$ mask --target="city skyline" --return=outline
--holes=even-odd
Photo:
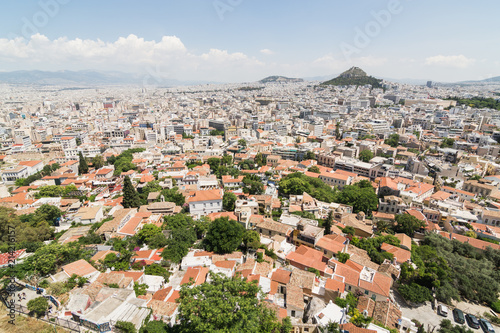
[[[0,71],[29,70],[110,70],[136,73],[180,80],[203,80],[215,82],[236,82],[255,81],[270,75],[282,75],[292,77],[309,77],[335,75],[352,66],[362,67],[371,75],[399,79],[407,78],[448,82],[484,79],[500,75],[500,62],[494,58],[499,51],[497,29],[485,26],[484,22],[494,22],[494,10],[488,11],[472,5],[447,2],[434,3],[404,0],[346,3],[315,2],[306,5],[298,1],[265,3],[261,1],[218,0],[205,2],[193,1],[189,3],[169,2],[151,2],[147,6],[132,2],[80,2],[63,0],[47,0],[4,4],[0,19]],[[499,5],[490,0],[491,8]]]

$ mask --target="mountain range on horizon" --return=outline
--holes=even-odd
[[[144,74],[137,74],[113,71],[84,70],[74,71],[67,70],[55,71],[27,70],[18,70],[20,71],[0,72],[0,83],[24,85],[43,85],[74,86],[89,86],[96,85],[100,86],[119,85],[144,86],[167,87],[206,84],[220,84],[224,82],[215,82],[196,80],[156,79]],[[311,81],[331,81],[343,74],[297,78],[292,78],[276,75],[267,77],[259,81],[259,83],[277,83]],[[497,84],[500,83],[500,76],[479,80],[470,80],[455,82],[435,82],[436,84],[445,85]],[[386,81],[419,85],[425,84],[428,80],[407,78],[405,79],[399,79],[380,77],[378,78]]]

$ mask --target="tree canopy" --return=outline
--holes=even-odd
[[[374,156],[372,151],[368,149],[366,149],[359,153],[359,159],[364,162],[369,162]]]
[[[399,144],[399,135],[397,134],[391,134],[388,139],[385,140],[384,143],[391,146],[392,147],[397,147]]]
[[[235,203],[237,199],[236,195],[231,192],[224,192],[223,199],[223,209],[227,211],[234,211],[235,207]]]
[[[192,287],[185,285],[181,288],[179,300],[179,313],[180,325],[177,332],[196,333],[217,332],[278,333],[290,332],[291,328],[290,322],[287,320],[282,324],[277,320],[276,313],[259,300],[257,296],[262,292],[256,283],[250,283],[238,277],[228,278],[218,274],[211,274],[211,282]]]
[[[279,183],[279,190],[282,195],[301,195],[305,192],[317,199],[321,201],[328,202],[335,202],[335,191],[328,185],[319,179],[313,177],[309,177],[300,172],[296,172],[289,175],[283,178]]]
[[[398,214],[394,217],[397,223],[393,226],[394,231],[400,233],[404,233],[411,237],[412,237],[415,232],[425,227],[425,222],[409,214]]]
[[[378,198],[371,184],[367,187],[366,182],[362,181],[353,185],[347,185],[337,194],[336,198],[336,202],[352,206],[354,213],[363,212],[368,216],[371,216],[372,212],[376,210],[378,206]]]
[[[461,243],[456,240],[450,240],[435,234],[428,234],[420,246],[412,245],[412,262],[417,265],[417,269],[405,263],[401,268],[401,283],[410,286],[409,291],[413,289],[417,291],[402,296],[407,297],[418,296],[418,292],[422,294],[422,289],[411,284],[414,283],[429,290],[436,288],[436,297],[440,302],[449,303],[453,299],[458,300],[462,298],[477,302],[488,304],[495,302],[500,288],[500,272],[498,268],[500,264],[500,250],[494,250],[490,247],[483,251],[479,251],[467,243]]]
[[[140,207],[141,203],[140,198],[129,177],[125,175],[123,190],[123,199],[122,204],[124,208]]]
[[[48,302],[47,298],[43,297],[37,297],[28,301],[27,306],[29,311],[34,313],[39,317],[44,315],[48,309]]]
[[[241,245],[244,232],[243,226],[234,220],[230,220],[226,217],[222,217],[214,220],[211,224],[204,239],[204,244],[207,251],[211,251],[222,254],[226,253],[230,253],[237,249]]]
[[[246,193],[253,195],[255,194],[259,195],[264,193],[264,186],[261,180],[258,176],[250,174],[251,175],[246,175],[243,179],[244,186],[243,188],[243,192]]]
[[[79,174],[84,174],[88,173],[88,165],[86,160],[82,153],[83,152],[79,152],[79,163],[78,170]]]

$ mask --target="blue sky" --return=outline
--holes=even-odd
[[[395,0],[381,1],[375,0],[345,1],[247,0],[119,1],[38,0],[2,2],[0,6],[0,71],[25,69],[64,70],[97,69],[144,73],[183,80],[207,80],[229,82],[254,81],[268,75],[282,75],[303,77],[333,75],[355,65],[365,69],[369,74],[392,78],[430,79],[436,81],[454,81],[485,78],[500,75],[500,22],[497,18],[500,3],[494,0],[477,3],[462,1]]]

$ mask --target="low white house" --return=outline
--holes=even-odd
[[[223,189],[213,189],[211,190],[202,190],[194,191],[194,194],[190,197],[188,199],[190,213],[198,218],[213,213],[222,211],[222,207]]]

